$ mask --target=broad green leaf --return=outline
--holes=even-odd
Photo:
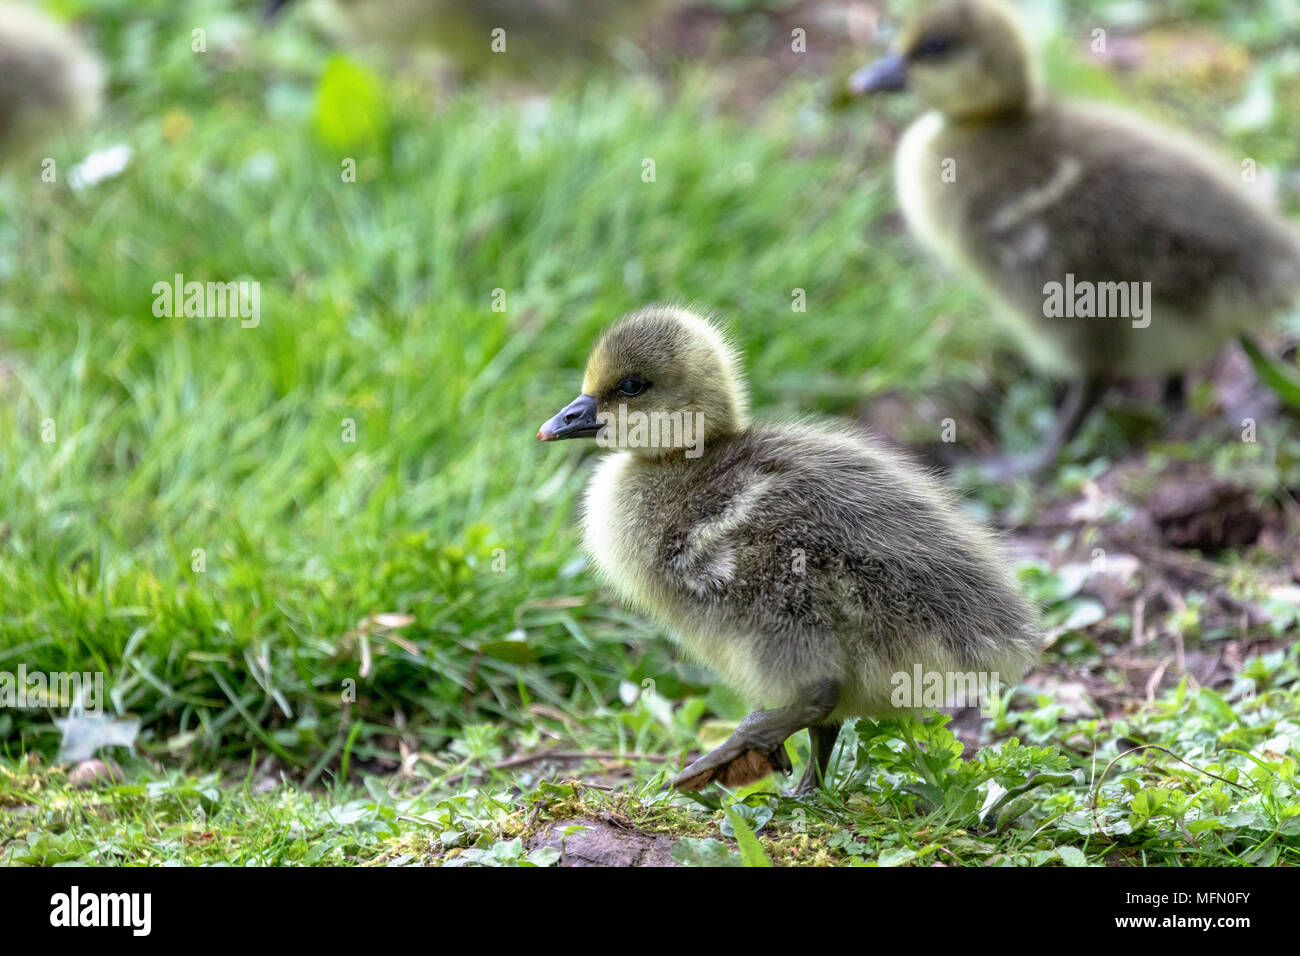
[[[1085,855],[1082,850],[1072,846],[1062,846],[1057,848],[1057,853],[1064,864],[1070,867],[1084,867],[1088,865]]]
[[[1295,368],[1290,368],[1266,355],[1258,345],[1250,338],[1243,336],[1240,341],[1244,350],[1250,359],[1257,375],[1266,384],[1287,404],[1294,408],[1300,409],[1300,375]]]
[[[359,150],[377,153],[386,146],[388,131],[388,113],[382,85],[376,76],[361,66],[343,57],[334,57],[328,63],[317,89],[315,102],[314,127],[323,144],[335,150]]]
[[[749,867],[771,867],[771,863],[754,833],[739,813],[728,807],[726,811],[726,816],[735,834],[743,865]]]

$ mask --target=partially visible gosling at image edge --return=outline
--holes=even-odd
[[[580,396],[539,429],[540,441],[587,437],[614,448],[598,466],[585,493],[585,547],[620,594],[670,627],[688,654],[713,670],[749,701],[772,708],[749,714],[725,743],[680,772],[673,785],[696,790],[711,780],[734,787],[792,768],[784,741],[802,728],[811,730],[811,757],[796,793],[809,793],[823,778],[843,719],[900,712],[891,699],[898,674],[982,674],[1003,684],[1015,684],[1040,647],[1034,611],[1021,594],[993,538],[968,518],[930,477],[860,433],[836,426],[750,423],[738,357],[715,326],[685,309],[651,306],[628,315],[601,335],[589,358]],[[657,422],[657,429],[638,431],[638,423]]]
[[[467,73],[543,78],[565,64],[600,62],[618,38],[632,38],[668,5],[669,0],[327,0],[314,0],[311,13],[331,31],[360,44],[375,44],[391,53],[432,48]],[[265,10],[273,16],[290,4],[291,0],[267,0]]]
[[[46,137],[90,118],[99,108],[104,74],[98,61],[68,29],[27,4],[0,2],[0,164],[11,162],[30,152]]]
[[[1050,464],[1115,377],[1170,376],[1209,358],[1231,338],[1261,325],[1300,299],[1300,235],[1242,183],[1240,166],[1179,133],[1112,106],[1055,98],[1043,88],[1014,10],[998,0],[947,0],[929,5],[902,30],[892,53],[853,75],[852,93],[911,91],[927,112],[910,126],[896,150],[895,177],[899,202],[912,233],[941,261],[978,282],[1038,370],[1073,381],[1054,433],[1040,455],[1022,463],[1030,469]],[[1118,305],[1119,316],[1085,317],[1049,305],[1049,291],[1071,288]],[[1142,316],[1133,308],[1134,293],[1144,296]]]

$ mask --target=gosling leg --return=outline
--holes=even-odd
[[[1043,445],[1036,451],[1023,455],[1001,457],[983,468],[984,477],[990,480],[1006,480],[1020,475],[1038,473],[1052,465],[1066,445],[1073,439],[1092,410],[1096,407],[1110,385],[1108,378],[1086,377],[1070,384],[1052,430]]]
[[[1168,411],[1176,413],[1186,407],[1186,389],[1183,375],[1180,373],[1167,376],[1162,385],[1162,400]]]
[[[745,717],[727,741],[691,764],[674,778],[672,786],[682,789],[701,790],[711,779],[731,788],[760,780],[779,769],[789,774],[793,768],[783,745],[787,738],[800,730],[824,723],[838,704],[841,692],[839,681],[826,679],[807,686],[800,701],[783,708],[756,711]]]
[[[839,722],[812,725],[809,727],[810,741],[810,750],[809,759],[802,778],[795,788],[787,792],[787,796],[800,797],[812,794],[822,782],[826,779],[830,761],[841,727]]]

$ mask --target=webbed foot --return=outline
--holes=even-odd
[[[698,790],[711,781],[734,788],[763,779],[778,770],[791,773],[792,765],[782,740],[775,748],[767,749],[765,744],[752,742],[738,730],[724,743],[695,761],[676,776],[671,784],[676,788]]]
[[[756,711],[744,718],[735,731],[723,744],[696,760],[677,775],[671,783],[675,788],[699,790],[712,781],[730,787],[737,787],[763,779],[778,770],[789,773],[794,769],[784,746],[787,738],[799,730],[821,724],[833,711],[840,698],[840,685],[836,680],[824,679],[808,686],[797,703],[780,709]],[[823,750],[814,744],[814,751],[819,755]],[[835,739],[833,734],[829,739],[832,747]],[[810,763],[816,763],[819,758],[810,758]]]

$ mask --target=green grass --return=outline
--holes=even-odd
[[[11,864],[90,863],[280,865],[554,865],[560,854],[529,842],[547,824],[581,828],[612,819],[622,829],[666,836],[674,842],[673,857],[685,865],[1001,865],[1034,866],[1140,865],[1200,866],[1300,864],[1300,799],[1295,752],[1300,736],[1300,661],[1295,648],[1249,661],[1241,682],[1224,695],[1183,685],[1144,713],[1103,726],[1099,719],[1063,720],[1060,707],[1044,696],[1030,710],[995,713],[995,728],[1022,736],[966,756],[940,720],[913,728],[922,752],[912,750],[898,721],[861,721],[845,734],[832,769],[831,788],[806,801],[781,797],[766,783],[736,793],[692,798],[662,788],[669,772],[629,757],[639,782],[613,790],[569,777],[490,768],[499,758],[500,727],[478,727],[466,734],[457,764],[433,770],[424,764],[406,781],[367,779],[312,792],[250,771],[243,779],[169,771],[130,761],[124,777],[102,777],[87,789],[27,758],[0,773],[0,858]],[[615,715],[592,719],[582,738],[588,744],[621,742],[629,756],[648,743],[685,742],[694,732],[652,692]],[[461,775],[474,766],[489,768],[468,785]]]
[[[138,716],[143,728],[124,781],[77,791],[49,763],[60,741],[49,711],[0,711],[0,806],[0,860],[7,862],[377,862],[442,860],[472,848],[477,862],[518,862],[528,855],[513,842],[541,820],[614,809],[689,840],[713,840],[723,811],[660,793],[661,771],[695,740],[707,712],[734,719],[738,706],[704,674],[676,660],[657,629],[609,601],[579,558],[573,508],[593,458],[577,448],[539,446],[535,428],[578,390],[585,351],[600,328],[623,312],[656,299],[691,302],[721,314],[745,349],[759,413],[852,412],[885,391],[914,396],[1014,373],[993,361],[975,298],[936,277],[898,231],[876,115],[905,116],[906,105],[830,113],[824,88],[796,80],[744,116],[718,108],[702,66],[685,66],[668,84],[619,75],[564,87],[544,106],[481,87],[446,95],[396,80],[384,91],[384,124],[346,148],[329,148],[317,133],[316,87],[332,53],[313,37],[255,30],[225,2],[176,13],[167,3],[84,2],[112,68],[112,104],[103,124],[59,148],[57,184],[11,173],[0,191],[0,671],[104,671],[114,713]],[[1003,718],[998,731],[1049,749],[1025,761],[935,765],[936,791],[886,727],[860,726],[843,773],[850,794],[805,807],[755,793],[735,807],[779,862],[816,836],[815,861],[1076,862],[1056,847],[1079,847],[1090,862],[1296,862],[1294,760],[1259,777],[1253,758],[1223,756],[1222,741],[1255,747],[1296,711],[1294,659],[1267,672],[1270,703],[1235,701],[1193,741],[1182,738],[1201,695],[1133,725],[1204,768],[1250,780],[1251,796],[1229,792],[1224,806],[1198,773],[1142,755],[1123,758],[1106,782],[1101,837],[1080,830],[1092,776],[1067,743],[1081,731],[1034,710]],[[637,778],[631,796],[543,781],[532,771],[482,769],[553,741],[628,755]],[[152,287],[180,272],[188,279],[260,282],[261,325],[242,329],[238,318],[154,317]],[[1222,825],[1170,838],[1129,820],[1127,781],[1179,791]],[[970,798],[1027,771],[1074,775],[1056,794],[1033,790],[1011,835],[988,832]],[[135,152],[124,175],[80,193],[67,188],[67,170],[91,148],[123,141]],[[1285,113],[1261,143],[1294,160],[1295,118]],[[255,789],[251,769],[268,757],[297,785]],[[209,54],[189,52],[192,24],[210,23]],[[1110,728],[1096,755],[1108,760],[1125,728]],[[406,783],[375,784],[409,755]],[[686,843],[688,860],[730,848]],[[358,182],[340,178],[344,157],[358,159]],[[807,312],[791,311],[793,289],[806,290]],[[396,627],[373,620],[384,613],[410,616]],[[622,704],[648,679],[657,692]],[[644,159],[655,160],[656,182],[642,181]]]
[[[299,93],[302,115],[267,116],[267,94],[236,69],[174,144],[161,135],[155,104],[127,97],[97,141],[127,141],[136,155],[124,176],[79,195],[60,184],[20,188],[7,213],[23,226],[5,250],[13,262],[0,313],[6,372],[0,424],[0,500],[7,502],[0,582],[0,661],[41,670],[104,669],[120,707],[144,718],[146,750],[228,759],[263,747],[300,766],[313,767],[360,720],[357,754],[372,755],[394,710],[404,709],[423,745],[441,747],[464,721],[513,718],[521,682],[536,700],[586,709],[601,703],[617,678],[640,678],[626,623],[596,603],[590,577],[576,570],[572,504],[588,464],[576,450],[539,447],[535,428],[578,389],[586,349],[603,324],[648,300],[688,300],[720,311],[748,349],[760,406],[834,407],[883,387],[932,383],[938,335],[915,317],[942,311],[955,298],[917,274],[902,243],[867,240],[890,200],[869,168],[869,129],[820,120],[817,150],[787,119],[800,91],[758,123],[719,115],[691,85],[674,101],[646,82],[573,90],[556,98],[540,124],[532,107],[469,91],[434,112],[424,100],[395,96],[390,151],[358,152],[360,182],[342,182],[339,157],[312,136],[309,74],[275,79],[274,60],[244,65]],[[260,281],[262,324],[244,329],[237,318],[154,317],[152,287],[178,273],[197,279]],[[359,677],[358,625],[382,611],[414,614],[404,647],[373,638],[374,671],[360,679],[356,707],[341,708],[342,680]],[[40,722],[22,727],[26,747],[49,748]],[[807,289],[808,312],[791,312],[793,288]],[[656,160],[656,182],[642,182],[642,158]],[[493,289],[504,289],[506,311],[492,311]],[[576,607],[547,606],[557,596],[580,599]],[[575,649],[594,649],[575,675]],[[57,440],[41,440],[47,418]]]

